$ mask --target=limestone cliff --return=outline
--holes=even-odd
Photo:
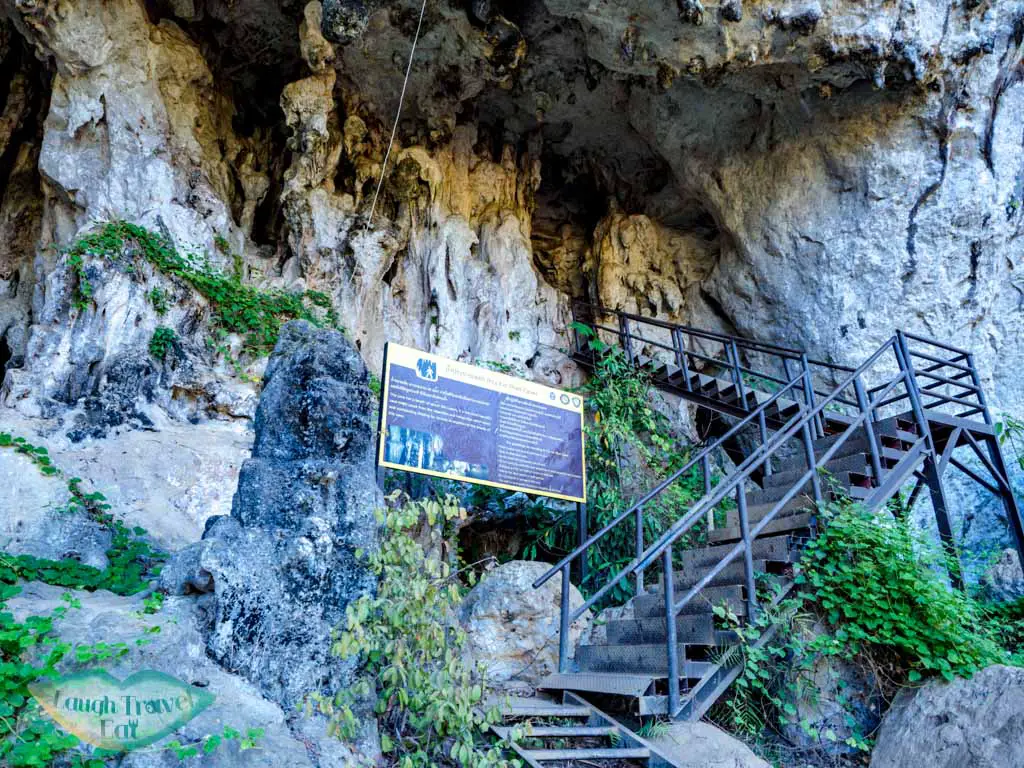
[[[379,369],[384,341],[393,340],[462,360],[495,362],[555,386],[572,386],[581,376],[564,353],[570,303],[577,299],[805,349],[818,358],[856,365],[899,326],[973,349],[994,409],[1024,415],[1024,240],[1024,3],[1013,0],[592,0],[428,0],[399,122],[393,126],[421,5],[412,0],[0,0],[0,423],[36,433],[82,475],[91,463],[130,516],[174,550],[198,538],[207,517],[225,510],[242,461],[266,356],[239,333],[219,333],[215,302],[147,261],[132,242],[73,261],[66,249],[110,220],[141,224],[179,252],[258,290],[322,291],[371,372]],[[996,505],[956,492],[959,535],[975,544],[1005,535]],[[34,512],[7,530],[26,551],[42,551],[50,522]],[[158,327],[173,341],[170,353],[156,356],[149,347]],[[154,477],[126,476],[123,454]],[[80,533],[70,528],[59,537],[62,557]],[[102,559],[103,544],[86,541],[89,557]]]

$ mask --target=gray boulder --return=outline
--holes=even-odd
[[[671,759],[677,768],[769,768],[769,764],[758,756],[742,742],[711,724],[704,722],[682,722],[671,724],[665,732],[649,739],[665,757]]]
[[[370,393],[367,372],[358,354],[342,334],[298,321],[286,325],[269,363],[255,422],[256,434],[252,457],[243,464],[231,514],[210,519],[202,541],[178,554],[165,570],[162,586],[175,595],[213,590],[206,648],[215,660],[256,684],[268,698],[292,709],[313,692],[335,692],[353,671],[353,665],[330,655],[331,632],[344,618],[346,605],[374,588],[374,578],[356,556],[356,549],[369,550],[376,545],[375,509],[381,502],[374,475]]]
[[[471,664],[484,664],[486,680],[492,685],[514,687],[516,683],[535,684],[558,669],[561,575],[556,576],[535,590],[531,584],[551,567],[541,562],[511,561],[498,567],[483,577],[464,599],[459,618],[467,634],[466,657]],[[591,621],[590,611],[586,611],[571,625],[569,635],[570,649],[574,648]],[[584,604],[584,599],[576,587],[570,584],[570,606],[574,609]]]
[[[978,672],[969,680],[957,679],[950,683],[934,680],[917,689],[906,689],[897,696],[883,721],[872,757],[871,768],[902,768],[921,765],[930,768],[1001,768],[1024,765],[1024,669],[995,665]]]

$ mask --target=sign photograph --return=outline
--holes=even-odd
[[[585,502],[584,417],[583,399],[578,395],[464,363],[453,361],[389,342],[385,351],[378,461],[384,467],[579,502]]]

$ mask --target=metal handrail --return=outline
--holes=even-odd
[[[631,363],[636,363],[632,340],[672,351],[690,389],[688,358],[703,359],[730,370],[744,410],[748,409],[743,374],[785,384],[784,388],[752,410],[728,432],[574,550],[534,583],[537,588],[561,571],[562,579],[559,671],[565,671],[569,624],[631,574],[637,577],[638,594],[643,589],[643,573],[661,559],[663,573],[670,716],[680,711],[676,616],[736,558],[744,555],[748,618],[753,619],[758,608],[752,554],[753,542],[809,483],[817,504],[823,501],[818,471],[832,460],[848,440],[862,430],[866,437],[876,495],[884,492],[881,450],[874,428],[882,408],[908,400],[919,436],[906,451],[907,458],[917,461],[923,452],[935,456],[935,445],[925,410],[948,404],[966,406],[981,413],[987,424],[992,422],[971,353],[928,338],[899,331],[856,368],[812,360],[795,350],[673,324],[580,302],[584,305],[618,317],[620,327],[608,330],[620,338]],[[736,493],[740,538],[678,601],[675,597],[673,573],[673,547],[700,520],[731,494]],[[577,610],[570,610],[568,582],[571,564],[611,530],[632,516],[637,524],[637,556]],[[802,433],[807,469],[751,528],[748,516],[745,486],[759,467],[770,468],[773,455],[798,433]],[[643,545],[643,508],[696,465],[701,461],[705,472],[705,493],[650,546]],[[758,417],[761,443],[715,487],[710,486],[708,455]],[[765,410],[782,395],[799,387],[804,390],[804,403],[797,402],[797,412],[768,438],[764,417]],[[838,402],[855,409],[855,413],[831,419],[845,427],[818,457],[810,432],[821,435],[827,409]],[[786,380],[745,367],[739,357],[740,348],[781,357]],[[864,375],[891,349],[899,372],[879,385],[866,388]],[[683,349],[683,334],[723,343],[726,360],[719,360]],[[811,365],[848,374],[828,392],[816,392],[811,379]],[[630,333],[630,321],[671,330],[672,346]],[[955,356],[949,360],[909,347],[908,339],[950,352]],[[933,390],[943,386],[959,388],[956,398]],[[961,372],[948,377],[934,372],[948,366]],[[801,372],[794,376],[790,365],[798,360]],[[856,397],[852,400],[842,395],[852,386]],[[933,363],[916,369],[913,359]],[[920,387],[917,376],[929,379],[932,383]],[[889,485],[904,475],[897,473],[885,481]],[[891,394],[902,385],[904,394]],[[938,401],[925,406],[923,398]],[[970,375],[970,385],[959,381]]]
[[[787,354],[793,359],[799,360],[803,353],[799,350],[756,340],[745,339],[681,324],[673,323],[606,307],[588,302],[576,301],[573,306],[590,308],[604,314],[627,318],[632,321],[669,330],[677,330],[698,337],[726,343],[734,341],[741,346],[759,351],[768,351],[780,354]]]
[[[683,466],[656,486],[638,501],[560,560],[532,584],[535,589],[540,587],[623,521],[631,516],[683,476],[706,457],[710,455],[749,424],[760,413],[793,387],[802,382],[795,380],[780,390],[734,426],[720,438],[703,449]],[[622,579],[617,579],[612,583],[617,583]]]
[[[944,342],[941,342],[932,338],[926,337],[906,331],[902,331],[902,335],[906,338],[933,346],[942,349],[956,353],[965,358],[971,356],[970,352]]]
[[[895,347],[896,338],[892,337],[886,342],[863,364],[805,416],[801,423],[776,432],[771,441],[755,450],[729,475],[713,491],[710,499],[698,501],[696,505],[717,504],[740,482],[748,479],[756,467],[771,457],[776,450],[795,435],[797,430],[803,426],[803,421],[818,415],[835,399],[839,392],[847,388],[889,349]],[[633,567],[633,571],[649,566],[666,547],[674,543],[693,524],[685,525],[691,515],[687,515],[665,532],[644,554]],[[852,421],[824,455],[830,458],[863,421],[867,414],[862,412]],[[897,379],[903,379],[906,373],[901,371]],[[793,488],[802,488],[803,483]]]

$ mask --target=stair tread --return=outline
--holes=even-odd
[[[592,737],[613,735],[619,732],[617,728],[609,726],[537,726],[530,726],[528,733],[522,734],[526,738],[555,737]],[[513,729],[507,726],[495,726],[491,729],[501,738],[508,738]]]
[[[574,760],[601,759],[642,759],[650,757],[650,750],[646,748],[568,748],[566,749],[522,749],[523,754],[539,762],[548,762]]]
[[[597,692],[636,697],[644,694],[657,678],[647,674],[619,673],[580,672],[576,673],[555,673],[548,676],[539,683],[538,688],[546,690],[568,690],[590,692]]]
[[[761,533],[775,533],[793,530],[798,530],[809,527],[811,522],[815,518],[815,513],[801,513],[788,515],[774,519],[763,529]],[[722,528],[709,532],[708,537],[709,541],[734,541],[742,538],[739,526],[732,527]]]
[[[754,542],[752,554],[755,559],[762,559],[774,562],[791,562],[795,553],[792,542],[791,537],[787,535],[760,537]],[[684,564],[688,566],[696,567],[716,564],[734,546],[729,544],[720,544],[689,550],[685,550],[680,554]]]
[[[666,678],[668,662],[665,642],[657,643],[584,645],[577,648],[576,662],[582,672],[588,673],[599,672],[621,672],[625,674],[644,674],[660,680]],[[705,675],[710,665],[708,661],[686,660],[686,644],[678,643],[679,671],[682,678],[697,679]]]
[[[501,707],[500,712],[503,717],[587,717],[592,713],[589,707],[578,705],[566,705],[553,702],[542,702],[544,703],[514,704]]]
[[[700,581],[714,564],[688,569],[673,571],[675,590],[688,589]],[[741,578],[745,577],[745,563],[743,557],[738,557],[729,563],[709,586],[723,586],[720,579]],[[755,572],[763,572],[767,570],[767,560],[755,559],[753,563]],[[659,587],[661,586],[663,577],[659,575]],[[735,583],[742,584],[742,580]]]
[[[725,586],[713,586],[705,588],[683,609],[688,612],[681,615],[709,614],[713,613],[713,606],[725,602],[735,607],[741,604],[743,600],[743,590],[741,586],[727,585]],[[656,589],[647,592],[634,598],[634,612],[636,618],[656,618],[664,616],[663,593]]]

